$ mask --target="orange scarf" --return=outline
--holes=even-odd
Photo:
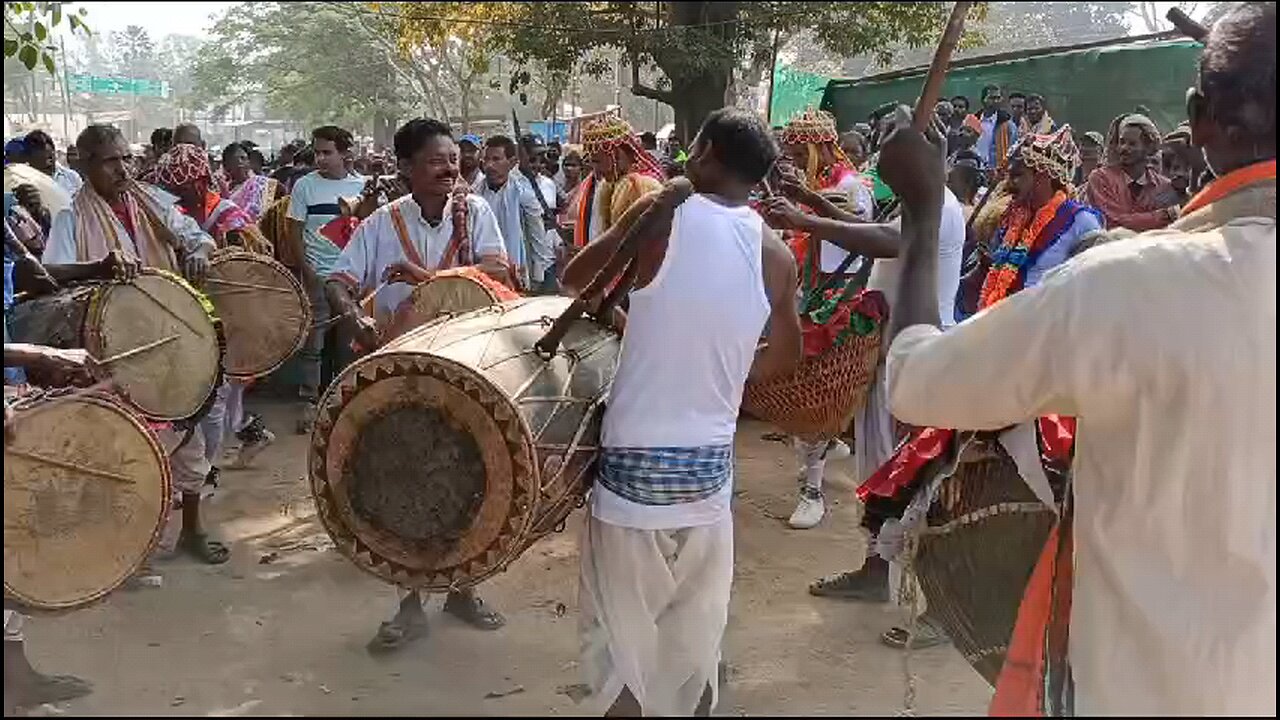
[[[1204,188],[1191,199],[1181,211],[1180,215],[1185,216],[1225,197],[1249,185],[1262,181],[1276,179],[1276,159],[1251,164],[1233,171],[1217,179]]]

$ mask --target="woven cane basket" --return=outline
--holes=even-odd
[[[1016,465],[995,440],[969,443],[953,475],[943,481],[928,514],[913,567],[932,614],[943,627],[966,660],[994,687],[1003,665],[1025,588],[1055,520],[1055,514],[1038,500],[1018,472]]]
[[[865,400],[879,360],[883,324],[867,335],[851,335],[846,342],[820,355],[804,359],[795,373],[759,382],[748,381],[745,387],[742,404],[743,409],[754,417],[771,422],[787,433],[802,436],[835,436],[846,428],[853,415]]]

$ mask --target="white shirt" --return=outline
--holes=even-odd
[[[68,195],[74,195],[84,183],[81,177],[75,170],[57,163],[52,177],[55,183],[67,191]]]
[[[937,270],[939,312],[943,327],[949,327],[955,323],[954,306],[961,276],[966,223],[962,205],[949,189],[945,189],[944,200],[940,217],[939,240],[939,256]],[[875,259],[867,284],[868,289],[881,290],[890,304],[896,301],[902,262],[896,258]],[[900,220],[893,223],[900,226]]]
[[[1048,272],[1038,286],[1021,291],[942,334],[927,325],[907,328],[893,341],[888,358],[890,404],[894,417],[915,425],[995,430],[1041,414],[1059,413],[1079,417],[1074,460],[1075,571],[1069,647],[1079,715],[1276,715],[1276,231],[1273,181],[1267,217],[1245,215],[1220,226],[1225,200],[1161,230],[1094,248]]]
[[[651,283],[631,293],[627,327],[602,424],[600,445],[611,448],[699,447],[732,444],[743,390],[770,307],[762,274],[762,219],[747,206],[729,207],[695,194],[677,208],[663,263]],[[715,495],[694,502],[661,506],[642,505],[623,499],[597,483],[593,492],[593,515],[612,525],[652,530],[699,526],[716,522],[729,512],[732,482],[727,482]]]
[[[530,263],[530,274],[535,281],[544,279],[546,271],[550,269],[555,263],[555,250],[562,242],[557,230],[553,228],[547,230],[540,236],[542,241],[531,245],[532,257]],[[554,213],[556,206],[556,187],[552,179],[543,175],[537,175],[538,190],[546,203],[548,209]],[[541,206],[539,206],[539,222],[541,222]]]
[[[163,212],[162,220],[188,254],[203,249],[207,254],[217,248],[212,238],[200,228],[195,220],[178,209],[176,197],[160,188],[140,182],[138,186],[155,198]],[[53,218],[47,243],[42,256],[42,262],[47,265],[78,263],[75,232],[76,220],[74,205],[69,205]],[[113,223],[123,251],[130,258],[138,258],[139,254],[132,237],[114,213],[109,213],[109,220]],[[86,261],[97,261],[102,257],[89,257]]]
[[[416,260],[407,256],[391,214],[392,206],[399,209],[414,250],[426,269],[438,269],[453,235],[452,198],[445,205],[441,222],[434,227],[423,218],[420,207],[411,195],[406,195],[378,209],[361,223],[335,263],[329,276],[343,279],[358,289],[361,294],[371,292],[381,285],[385,271],[391,264]],[[474,258],[504,254],[503,239],[495,218],[487,203],[475,195],[467,195],[467,234]],[[414,286],[398,283],[381,288],[374,299],[378,312],[390,315],[412,292]]]
[[[874,200],[871,192],[859,175],[850,173],[844,176],[839,184],[825,192],[841,193],[848,196],[853,206],[853,214],[863,221],[871,222],[874,211]],[[822,272],[830,273],[836,271],[848,255],[846,251],[829,242],[823,242],[821,246],[820,265]],[[856,272],[860,265],[860,261],[855,261],[845,272]]]
[[[505,243],[507,256],[527,280],[529,272],[529,261],[528,252],[543,233],[541,207],[528,180],[517,170],[513,169],[504,185],[496,190],[490,188],[486,177],[482,173],[477,179],[472,188],[474,192],[487,202],[495,215]]]

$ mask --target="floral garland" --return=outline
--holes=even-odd
[[[1044,231],[1068,199],[1067,193],[1059,190],[1050,201],[1035,212],[1034,217],[1023,205],[1015,204],[1009,209],[1007,219],[1000,232],[998,247],[993,253],[990,268],[984,281],[979,300],[979,310],[989,307],[1017,290],[1023,276],[1023,271],[1032,253],[1042,249],[1050,239]]]

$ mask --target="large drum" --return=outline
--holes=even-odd
[[[18,304],[11,311],[10,330],[13,340],[62,348],[84,348],[97,362],[102,379],[110,379],[142,415],[157,420],[183,420],[201,413],[220,380],[221,345],[220,330],[212,310],[201,295],[176,276],[149,268],[128,283],[95,283],[67,288],[54,294]]]
[[[161,448],[142,420],[115,398],[102,395],[60,392],[29,395],[15,403],[14,438],[4,449],[4,593],[7,605],[11,601],[31,610],[56,611],[79,608],[104,597],[131,576],[154,548],[162,529],[170,498],[169,466]]]
[[[205,284],[205,290],[222,323],[227,346],[223,365],[227,374],[238,379],[250,379],[267,375],[280,367],[305,343],[312,321],[311,307],[303,288],[291,272],[281,264],[269,257],[232,249],[217,251],[212,259]]]
[[[401,305],[383,332],[384,342],[400,336],[405,332],[444,315],[456,315],[510,300],[518,299],[520,295],[487,275],[476,266],[468,266],[440,271],[429,280],[415,287],[409,298]]]
[[[985,433],[963,447],[955,473],[942,481],[927,517],[927,526],[922,532],[913,566],[932,616],[940,622],[966,660],[994,687],[1002,667],[1025,589],[1057,516],[1036,497],[994,435]]]
[[[557,529],[585,496],[596,454],[602,405],[611,382],[620,346],[618,334],[583,319],[573,324],[554,358],[541,359],[532,347],[570,303],[568,298],[542,297],[516,300],[419,327],[347,368],[322,399],[313,431],[309,467],[311,487],[321,521],[339,549],[363,569],[397,585],[434,591],[472,586],[502,570],[537,539]]]

